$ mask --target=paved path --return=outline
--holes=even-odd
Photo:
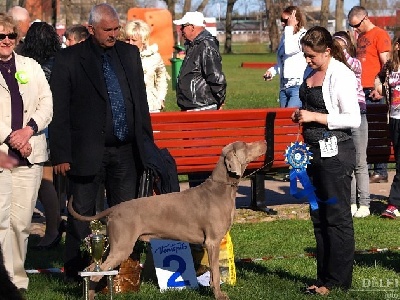
[[[298,200],[291,196],[289,190],[289,182],[282,180],[274,179],[270,177],[265,180],[265,194],[266,204],[269,206],[277,206],[287,204],[300,204],[305,203],[305,199]],[[388,183],[374,183],[370,184],[370,189],[371,199],[384,199],[389,196],[390,188],[393,178],[395,171],[390,170],[388,173],[389,177],[388,179]],[[249,206],[251,201],[250,197],[251,193],[250,180],[245,180],[240,183],[237,195],[236,202],[238,208]],[[184,182],[181,186],[181,190],[188,188],[188,184]],[[300,188],[302,184],[298,183],[298,187]]]

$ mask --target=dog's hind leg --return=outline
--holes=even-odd
[[[208,257],[211,271],[210,274],[210,285],[213,291],[216,300],[229,300],[229,298],[226,293],[222,292],[220,286],[220,278],[219,263],[219,259],[220,243],[216,243],[208,244],[206,240],[206,248],[208,253]]]

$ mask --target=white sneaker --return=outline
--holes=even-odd
[[[366,217],[370,215],[370,211],[368,206],[363,205],[362,204],[354,215],[355,218],[362,218]]]
[[[353,217],[357,211],[358,207],[357,209],[357,204],[351,204],[351,213]]]

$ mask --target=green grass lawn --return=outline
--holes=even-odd
[[[279,220],[261,223],[234,224],[231,233],[235,251],[237,274],[237,286],[223,286],[223,290],[227,292],[231,299],[249,300],[256,299],[264,300],[311,299],[302,294],[302,289],[316,277],[316,263],[314,258],[304,255],[314,251],[315,243],[311,221],[307,220]],[[372,253],[368,251],[356,255],[354,266],[353,289],[346,293],[334,290],[326,299],[400,299],[400,252],[395,250],[400,245],[398,220],[381,219],[373,215],[364,219],[354,219],[356,250],[367,250],[375,248],[388,248],[390,251]],[[275,54],[253,54],[241,54],[223,55],[223,66],[228,82],[227,99],[225,109],[272,107],[278,106],[278,79],[268,82],[263,81],[262,76],[265,70],[259,69],[244,69],[239,66],[245,61],[262,62],[275,62]],[[74,284],[65,284],[62,279],[62,274],[30,274],[30,283],[26,298],[35,300],[82,299],[82,287]],[[156,285],[144,282],[139,293],[118,295],[114,299],[166,299],[170,300],[183,299],[214,299],[209,288],[194,290],[172,291],[160,293]],[[28,250],[26,269],[58,268],[63,266],[64,243],[49,251],[38,251]],[[176,111],[175,93],[171,88],[171,81],[167,99],[167,111]],[[244,258],[255,258],[272,257],[271,259],[249,262],[242,262]],[[37,244],[39,237],[31,234],[30,244]],[[246,45],[239,49],[248,49],[252,45]],[[387,287],[389,283],[395,284],[395,287]],[[97,299],[108,299],[104,295]]]
[[[223,55],[222,61],[223,65],[223,70],[227,79],[227,93],[225,109],[255,108],[272,107],[280,106],[277,100],[279,95],[279,80],[277,76],[272,80],[268,82],[264,81],[262,76],[266,70],[262,69],[241,68],[241,62],[274,62],[277,55],[268,53],[256,53],[254,54],[237,54]],[[172,82],[169,80],[169,87],[166,99],[166,111],[178,111],[179,109],[176,103],[176,92],[172,88]],[[171,66],[167,66],[167,70],[171,75]]]
[[[283,299],[308,299],[309,297],[302,294],[302,289],[314,280],[316,270],[315,259],[304,254],[313,253],[315,245],[311,221],[307,220],[281,220],[271,222],[240,224],[234,224],[231,233],[235,251],[237,278],[236,286],[223,285],[223,290],[227,292],[231,299]],[[353,289],[346,293],[335,289],[327,299],[386,299],[393,289],[387,284],[398,284],[394,288],[394,292],[400,296],[399,278],[400,264],[400,252],[395,250],[399,245],[398,231],[399,221],[381,219],[377,216],[371,216],[364,219],[355,219],[354,223],[356,240],[356,249],[361,251],[356,255],[354,265]],[[30,283],[27,299],[82,299],[82,287],[77,285],[65,285],[60,274],[35,274],[30,276]],[[186,291],[175,291],[160,293],[156,285],[149,283],[143,283],[140,292],[117,295],[114,299],[212,299],[212,293],[208,288]],[[62,253],[65,245],[61,244],[56,249],[45,252],[29,251],[27,262],[27,268],[39,268],[58,267],[62,266]],[[388,248],[390,251],[372,253],[374,248]],[[252,258],[254,262],[242,262],[247,258]],[[32,243],[37,240],[37,236],[31,236]],[[267,258],[264,260],[254,261],[259,258]]]

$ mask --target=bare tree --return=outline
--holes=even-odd
[[[195,11],[203,12],[205,8],[209,2],[209,0],[202,0],[201,2]]]
[[[176,20],[175,7],[177,0],[165,0],[166,4],[167,4],[167,8],[171,14],[172,18],[172,20]],[[176,30],[174,24],[173,26],[173,34],[175,43],[177,43],[178,39],[178,34]]]
[[[227,5],[226,15],[225,34],[226,38],[225,39],[224,49],[224,53],[229,54],[227,53],[232,53],[232,17],[234,4],[235,4],[237,0],[228,0]]]
[[[280,12],[280,7],[281,5],[279,3],[275,4],[273,0],[266,0],[266,4],[267,24],[268,32],[270,43],[270,49],[273,53],[274,52],[276,51],[279,44],[279,31],[276,20],[277,20]]]
[[[329,9],[330,1],[328,0],[321,0],[321,15],[320,26],[327,28],[329,15]]]
[[[335,31],[340,31],[344,30],[343,26],[344,14],[344,0],[336,0],[336,7],[335,16],[336,22],[335,27]]]
[[[8,11],[12,6],[13,8],[13,0],[6,0],[6,11]]]
[[[183,14],[184,14],[189,11],[191,10],[191,0],[185,0],[184,3],[183,10]]]
[[[65,18],[65,24],[66,28],[72,25],[73,25],[73,19],[72,4],[72,0],[61,0],[61,2],[64,8]]]

